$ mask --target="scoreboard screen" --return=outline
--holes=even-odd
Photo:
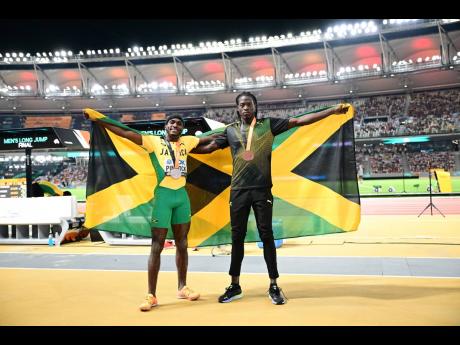
[[[0,198],[21,198],[27,196],[27,191],[26,178],[15,178],[13,179],[0,179]]]
[[[32,129],[20,129],[4,130],[0,132],[0,150],[13,150],[31,148],[62,148],[63,146],[52,128],[36,128]]]
[[[18,150],[30,148],[31,149],[52,149],[56,148],[79,149],[89,149],[88,138],[85,138],[84,131],[63,128],[47,127],[41,127],[37,128],[13,129],[0,130],[0,150]]]

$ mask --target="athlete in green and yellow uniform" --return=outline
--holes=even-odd
[[[156,293],[157,280],[160,267],[160,255],[163,249],[169,225],[171,225],[176,245],[176,264],[178,272],[178,288],[177,297],[192,300],[198,299],[201,295],[186,286],[186,280],[188,261],[187,244],[187,237],[190,227],[191,211],[189,198],[185,188],[187,172],[187,156],[190,152],[197,153],[207,153],[216,145],[212,136],[198,138],[194,136],[181,136],[184,126],[184,121],[180,115],[172,115],[166,119],[165,127],[166,135],[162,137],[150,135],[144,135],[101,121],[91,112],[85,110],[85,116],[119,136],[127,139],[142,147],[149,153],[152,164],[154,166],[158,183],[154,193],[151,230],[152,234],[151,250],[148,263],[148,287],[149,291],[144,302],[140,306],[140,310],[147,311],[158,304]]]

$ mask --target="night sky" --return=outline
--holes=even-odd
[[[215,20],[205,19],[100,19],[85,20],[70,18],[72,19],[1,19],[2,27],[7,30],[7,34],[3,34],[0,43],[0,52],[20,51],[34,53],[39,51],[72,50],[76,53],[80,50],[119,48],[123,51],[136,45],[145,47],[151,45],[158,46],[164,44],[169,45],[177,43],[192,43],[197,46],[201,41],[221,41],[239,38],[247,41],[250,36],[275,35],[291,33],[298,36],[299,32],[321,28],[323,31],[329,26],[343,20],[331,19],[246,19],[241,20],[229,19],[219,19]],[[351,19],[346,22],[353,22],[359,19]]]

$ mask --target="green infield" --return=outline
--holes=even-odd
[[[424,178],[410,179],[387,179],[369,180],[365,180],[359,183],[360,194],[365,195],[372,194],[370,195],[388,194],[411,193],[425,193],[429,192],[429,181],[428,176]],[[460,192],[460,177],[451,177],[452,187],[452,192],[456,193]],[[433,192],[438,192],[438,185],[436,180],[432,178],[432,187]]]

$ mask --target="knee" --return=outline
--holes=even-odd
[[[175,245],[178,251],[179,250],[186,250],[188,247],[188,242],[186,237],[185,239],[175,240]]]
[[[274,241],[274,237],[272,232],[270,231],[268,232],[264,232],[259,234],[260,236],[261,241],[264,242]]]
[[[159,240],[155,238],[152,238],[151,249],[152,249],[152,253],[161,253],[163,249],[164,245],[164,240]]]
[[[245,237],[246,233],[238,232],[232,232],[232,242],[235,243],[244,242]]]

